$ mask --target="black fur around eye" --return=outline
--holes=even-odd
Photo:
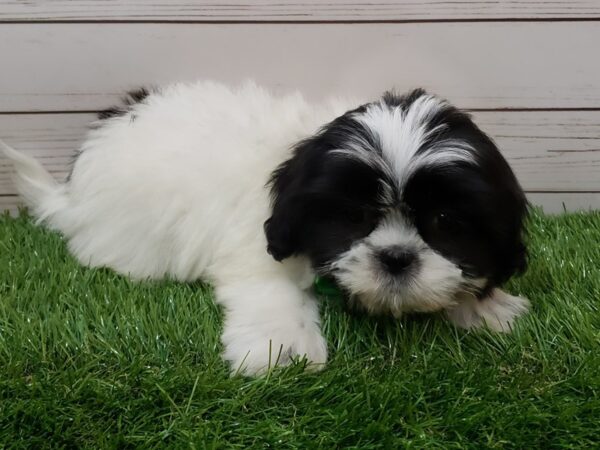
[[[378,222],[379,218],[379,213],[376,211],[371,209],[357,208],[353,208],[349,209],[346,209],[343,215],[349,224],[359,226],[368,233],[372,231],[376,226]]]
[[[364,211],[360,209],[348,209],[346,212],[346,217],[349,222],[355,224],[360,224],[364,223],[367,219],[367,215],[366,215],[365,211]]]
[[[432,224],[435,229],[441,232],[448,233],[458,233],[464,230],[464,225],[459,218],[452,214],[447,212],[439,212],[432,218]]]

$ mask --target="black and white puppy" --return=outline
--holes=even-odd
[[[223,335],[224,357],[234,369],[250,374],[262,373],[272,363],[285,364],[304,354],[314,366],[326,363],[328,347],[320,331],[318,305],[310,289],[316,273],[333,277],[350,298],[368,312],[394,314],[442,311],[457,325],[468,328],[486,325],[497,331],[509,331],[515,318],[527,311],[527,300],[506,294],[497,287],[526,266],[526,253],[522,238],[527,200],[512,172],[492,141],[462,112],[441,99],[418,89],[402,97],[388,92],[381,99],[350,110],[346,101],[310,105],[298,94],[277,97],[249,82],[236,90],[210,81],[132,93],[123,107],[104,111],[81,147],[67,183],[58,183],[34,160],[3,145],[4,152],[16,165],[18,189],[38,219],[67,237],[71,252],[85,265],[109,267],[138,279],[171,277],[183,281],[202,279],[215,284],[217,301],[224,307],[226,316]]]

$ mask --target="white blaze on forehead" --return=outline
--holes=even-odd
[[[422,95],[405,109],[400,106],[391,106],[382,101],[377,102],[368,106],[365,112],[356,114],[354,118],[365,126],[378,141],[383,161],[379,161],[377,165],[389,165],[398,186],[402,187],[407,177],[418,167],[451,163],[456,161],[473,162],[472,148],[467,142],[457,139],[443,139],[436,142],[430,147],[423,150],[417,155],[423,144],[434,135],[443,131],[446,125],[442,124],[432,127],[430,123],[437,113],[451,107],[447,102],[432,95]],[[372,165],[376,158],[374,152],[369,152]]]
[[[410,251],[417,251],[426,245],[417,232],[416,228],[397,211],[393,210],[381,220],[379,225],[365,240],[370,246],[376,249],[383,249],[394,246],[401,246]]]

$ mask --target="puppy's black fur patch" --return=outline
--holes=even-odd
[[[348,248],[355,239],[363,237],[370,233],[377,222],[381,205],[377,199],[380,193],[382,174],[364,163],[332,153],[332,150],[346,148],[350,139],[360,139],[376,148],[377,144],[369,131],[352,117],[352,113],[364,111],[364,105],[341,116],[322,128],[316,135],[298,143],[294,148],[293,157],[278,167],[271,176],[270,182],[273,201],[273,215],[264,225],[268,243],[268,252],[279,261],[294,254],[306,252],[316,261],[325,262],[335,256],[341,248]]]
[[[110,118],[122,116],[131,111],[131,107],[136,104],[141,103],[153,92],[150,89],[143,87],[137,89],[129,91],[122,99],[122,105],[114,106],[99,112],[97,117],[101,120],[110,119]]]

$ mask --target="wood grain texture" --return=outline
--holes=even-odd
[[[14,196],[0,196],[0,215],[6,211],[12,216],[17,216],[19,206],[22,206],[22,202],[18,197]]]
[[[566,193],[527,193],[528,201],[533,205],[541,206],[544,212],[548,214],[560,214],[566,212],[600,210],[600,193]]]
[[[70,165],[74,155],[84,137],[90,122],[96,118],[91,114],[49,114],[47,115],[28,115],[6,116],[0,115],[0,138],[13,147],[34,157],[55,177],[60,180],[64,179],[70,169]],[[13,167],[0,151],[0,197],[14,194],[16,193],[12,180]]]
[[[597,197],[600,197],[600,112],[476,112],[473,116],[479,125],[494,138],[513,167],[525,190],[530,191],[530,196],[536,203],[547,207],[553,212],[561,211],[561,202],[565,201],[568,209],[578,209],[589,206],[600,207]],[[72,156],[83,139],[89,123],[96,118],[91,114],[37,114],[33,115],[0,115],[0,135],[7,143],[36,157],[60,180],[68,173]],[[0,197],[16,194],[11,179],[12,166],[0,155]]]
[[[213,0],[162,1],[150,0],[125,1],[85,0],[3,0],[0,6],[0,21],[48,21],[52,20],[71,21],[94,20],[145,21],[337,21],[400,20],[463,20],[577,18],[600,17],[600,4],[596,1],[574,0],[551,1],[543,0],[486,1],[464,0],[459,2],[431,0],[417,1],[379,0],[375,2],[346,0],[306,0],[302,1],[292,0],[238,0],[230,2],[217,2]]]
[[[600,191],[600,111],[533,111],[529,112],[473,112],[476,123],[493,138],[514,169],[524,189],[531,191]]]
[[[411,87],[423,86],[446,97],[464,108],[600,108],[600,58],[595,57],[600,39],[600,22],[546,22],[540,23],[473,23],[278,25],[106,24],[40,24],[32,25],[6,24],[0,26],[0,55],[2,62],[0,81],[0,111],[35,111],[98,110],[113,104],[124,90],[143,84],[161,84],[178,80],[210,78],[232,83],[251,78],[275,90],[301,90],[314,99],[330,94],[372,97],[393,86],[403,91]]]

